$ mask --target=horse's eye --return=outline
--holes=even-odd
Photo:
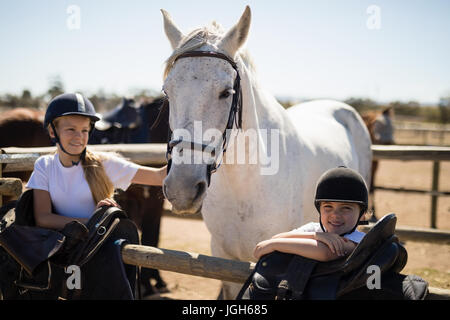
[[[232,89],[227,89],[225,90],[220,94],[219,99],[225,99],[229,97],[231,95],[235,93],[236,92]]]

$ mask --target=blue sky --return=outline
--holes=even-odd
[[[292,97],[302,99],[324,98],[345,99],[352,96],[374,99],[378,101],[415,100],[424,103],[436,103],[441,95],[450,95],[450,1],[401,0],[381,1],[350,0],[336,1],[253,0],[239,1],[193,0],[189,1],[99,0],[84,1],[72,0],[0,0],[0,93],[18,93],[27,88],[34,94],[42,94],[48,87],[50,77],[60,75],[68,91],[80,91],[89,95],[101,89],[108,93],[129,94],[141,89],[161,90],[164,60],[170,55],[171,49],[163,31],[160,8],[166,9],[181,29],[186,32],[215,20],[228,29],[237,22],[247,3],[252,8],[252,23],[247,47],[255,62],[260,80],[264,87],[278,97]],[[80,9],[80,28],[71,30],[66,24],[73,15],[66,10],[74,4]],[[366,9],[373,5],[379,9],[379,29],[368,28],[367,21],[376,17]]]

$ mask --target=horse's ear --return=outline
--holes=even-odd
[[[163,9],[161,9],[162,15],[163,13],[164,24],[164,28],[166,35],[170,42],[173,50],[174,49],[175,50],[184,36],[180,29],[176,26],[168,12]]]
[[[249,6],[246,6],[246,8],[238,23],[228,31],[218,45],[218,49],[219,48],[223,50],[233,59],[236,53],[242,46],[245,42],[248,35],[251,22],[251,11]]]

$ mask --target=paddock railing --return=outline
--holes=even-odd
[[[431,196],[431,208],[430,227],[436,230],[437,224],[437,203],[438,197],[450,195],[450,191],[443,191],[439,190],[440,167],[440,161],[450,161],[450,147],[410,146],[402,146],[394,145],[390,146],[378,145],[372,145],[373,157],[376,160],[384,160],[413,161],[420,160],[433,162],[432,179],[432,183],[431,190],[423,190],[403,188],[397,188],[382,186],[375,186],[375,190],[381,190],[393,192],[401,192],[427,194]],[[166,144],[125,144],[121,145],[91,145],[90,149],[94,151],[105,152],[114,152],[119,154],[133,162],[144,165],[164,165],[166,162],[165,154],[166,150]],[[17,148],[11,147],[2,149],[2,154],[0,154],[0,179],[3,172],[32,171],[34,166],[34,162],[42,155],[54,153],[57,147],[23,148]],[[10,187],[4,186],[2,190],[2,183],[0,180],[0,205],[1,203],[2,193],[7,194]]]
[[[256,263],[232,260],[195,253],[138,245],[126,244],[122,249],[122,258],[124,263],[143,267],[169,271],[213,279],[238,283],[244,283],[250,275],[254,269]],[[450,300],[450,290],[429,287],[429,293],[426,300]]]
[[[394,136],[395,141],[399,144],[408,145],[412,144],[423,145],[429,145],[448,146],[450,143],[450,130],[441,128],[440,129],[436,128],[407,127],[399,127],[396,123],[395,127]]]
[[[442,161],[450,161],[450,147],[424,146],[405,146],[391,145],[387,146],[383,145],[373,145],[372,148],[374,160],[387,160],[410,161],[433,161],[432,172],[432,181],[431,190],[402,188],[396,188],[381,186],[374,186],[374,190],[380,190],[396,192],[427,194],[431,196],[431,206],[430,210],[431,214],[430,219],[430,227],[434,229],[437,228],[437,206],[438,196],[450,196],[450,191],[439,191],[439,181]]]
[[[254,267],[254,263],[231,260],[194,253],[136,245],[126,244],[122,250],[122,258],[125,263],[138,266],[175,272],[232,282],[243,283],[251,273]],[[0,202],[2,194],[16,194],[20,191],[10,191],[17,188],[17,179],[2,188],[2,172],[33,171],[34,163],[41,155],[55,153],[55,147],[46,147],[44,148],[4,148],[0,157]],[[417,160],[426,160],[437,162],[450,160],[450,148],[438,147],[392,146],[372,146],[374,159],[390,159],[406,161]],[[126,145],[94,145],[89,147],[94,151],[116,152],[133,162],[144,165],[162,165],[166,163],[165,154],[166,144],[128,144]],[[406,230],[400,227],[395,230],[402,242],[408,240],[437,242],[446,244],[450,243],[450,231],[440,230],[420,229]],[[435,288],[430,288],[428,299],[450,299],[450,290]],[[433,196],[447,195],[448,192],[439,192],[437,188],[438,184],[437,180],[435,193],[429,193]],[[439,179],[439,170],[434,171],[433,179]]]

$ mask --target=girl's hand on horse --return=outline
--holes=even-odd
[[[114,200],[111,198],[107,198],[102,200],[98,203],[96,208],[99,208],[103,206],[116,207],[121,208],[119,204]]]
[[[339,256],[344,256],[351,252],[348,250],[350,249],[350,245],[351,241],[338,235],[339,234],[324,232],[316,232],[315,236],[315,240],[322,242],[327,245],[332,253],[335,254]]]

